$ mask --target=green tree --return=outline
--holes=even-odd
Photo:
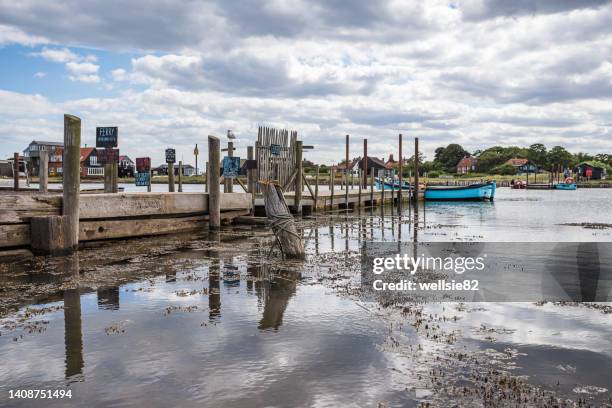
[[[435,160],[440,163],[441,167],[447,171],[452,172],[456,171],[456,167],[459,161],[463,158],[470,155],[461,145],[457,144],[450,144],[444,148],[440,148],[436,149],[437,158]]]
[[[529,148],[527,153],[527,157],[531,163],[538,167],[538,168],[542,168],[546,167],[547,153],[546,146],[540,143],[535,143],[537,144],[532,144]]]
[[[555,166],[560,165],[564,167],[568,167],[572,164],[574,160],[574,156],[570,153],[562,146],[555,146],[547,153],[547,160],[550,166]]]

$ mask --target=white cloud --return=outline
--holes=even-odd
[[[36,78],[44,78],[47,74],[46,72],[42,72],[38,71],[40,72],[36,72],[33,76]]]

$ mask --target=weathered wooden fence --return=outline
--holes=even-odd
[[[297,131],[292,131],[276,129],[267,127],[259,127],[258,132],[258,137],[256,145],[257,173],[257,180],[262,181],[272,181],[283,187],[285,191],[294,191],[294,185],[291,181],[291,177],[295,177],[295,160],[297,136]],[[257,186],[257,193],[261,192],[259,186]]]

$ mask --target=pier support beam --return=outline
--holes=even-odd
[[[209,185],[209,201],[208,205],[209,213],[209,229],[214,230],[219,229],[221,224],[220,205],[220,142],[219,138],[212,136],[208,136],[208,148],[209,154],[207,180]]]
[[[402,135],[400,132],[399,137],[399,163],[398,167],[399,171],[399,179],[398,200],[398,208],[401,212],[402,203],[402,199],[403,177],[403,162],[402,141]]]
[[[302,214],[302,202],[303,180],[303,164],[302,160],[303,146],[303,141],[296,141],[295,150],[295,167],[297,172],[295,178],[294,210],[296,214]]]
[[[419,189],[419,139],[417,136],[414,141],[414,146],[415,151],[414,156],[414,193],[415,191],[414,200],[414,209],[416,214],[418,211]]]
[[[39,151],[39,192],[44,193],[48,193],[48,170],[49,156],[47,151]]]
[[[350,137],[347,133],[346,137],[345,156],[345,167],[344,171],[345,187],[345,204],[347,209],[348,209],[349,195],[348,183],[349,171],[349,138]]]
[[[167,163],[168,167],[168,191],[171,192],[175,192],[175,187],[174,166],[174,162],[169,162]]]
[[[178,168],[178,192],[182,192],[183,191],[182,184],[182,178],[183,166],[182,161],[179,161]]]
[[[14,191],[18,191],[19,189],[19,153],[15,152],[14,154],[13,167],[13,175],[14,187]]]
[[[35,216],[30,219],[31,235],[31,250],[36,255],[61,255],[70,252],[66,246],[65,238],[67,237],[66,230],[66,216]]]
[[[62,213],[65,217],[65,235],[64,240],[66,249],[73,250],[78,248],[79,236],[79,208],[80,186],[80,153],[81,131],[81,119],[75,116],[69,115],[64,115],[64,146],[63,169],[63,198]]]

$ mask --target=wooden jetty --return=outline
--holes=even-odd
[[[79,201],[79,242],[175,233],[199,230],[205,230],[209,219],[209,193],[106,193],[92,195],[82,194]],[[4,194],[0,195],[0,248],[31,246],[31,221],[33,217],[60,216],[62,209],[62,194],[37,195],[29,194]],[[239,216],[249,215],[252,208],[252,199],[250,194],[240,193],[220,193],[221,221],[228,222]]]

